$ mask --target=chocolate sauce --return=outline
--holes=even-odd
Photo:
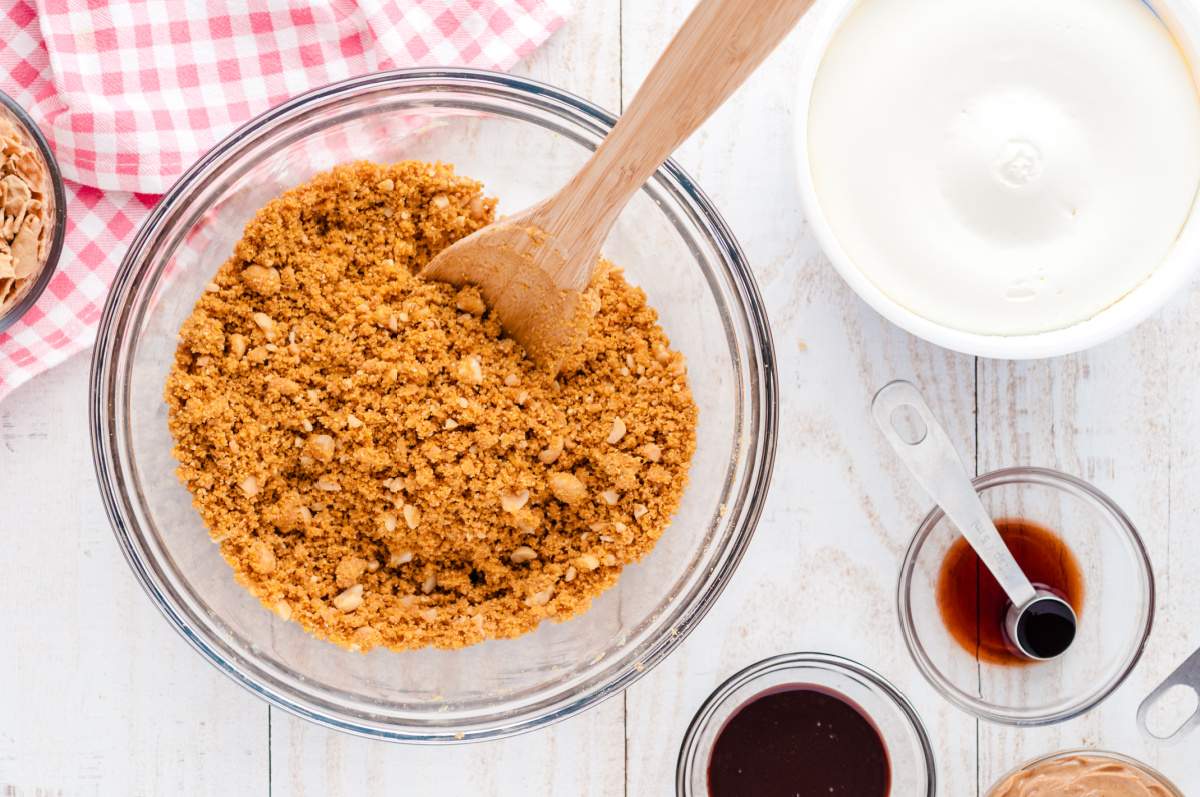
[[[719,731],[709,760],[708,781],[710,797],[885,797],[889,794],[891,777],[889,758],[879,731],[858,707],[845,698],[814,686],[795,685],[777,688],[758,695],[736,711]]]
[[[1003,665],[1023,665],[1033,662],[1019,653],[1008,637],[1005,627],[1006,615],[1010,604],[1000,585],[986,568],[965,539],[960,538],[952,545],[941,566],[937,588],[937,603],[945,626],[955,640],[980,661]],[[996,526],[1010,551],[1031,582],[1056,594],[1068,603],[1077,615],[1081,615],[1084,593],[1082,572],[1074,555],[1054,532],[1039,524],[1023,519],[1008,518],[996,521]],[[1066,623],[1064,618],[1049,614],[1032,619],[1028,631],[1039,636],[1025,640],[1031,650],[1050,650],[1070,644],[1071,639],[1059,639],[1066,634],[1074,635],[1074,627]]]

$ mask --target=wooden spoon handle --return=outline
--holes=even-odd
[[[592,208],[592,223],[603,220],[599,225],[605,232],[627,202],[669,155],[705,121],[747,78],[798,22],[814,0],[701,0],[658,61],[612,131],[564,192],[574,193]]]

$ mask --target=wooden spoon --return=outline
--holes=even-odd
[[[476,284],[508,334],[524,346],[534,360],[555,372],[585,338],[592,311],[580,299],[599,261],[601,247],[622,209],[667,157],[730,96],[794,26],[814,0],[701,0],[651,71],[624,114],[584,166],[563,189],[539,204],[489,225],[440,252],[420,273],[425,278],[456,284]]]

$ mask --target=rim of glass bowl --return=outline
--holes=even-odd
[[[905,642],[914,661],[925,678],[945,700],[970,714],[995,723],[1024,727],[1050,725],[1080,716],[1100,704],[1120,686],[1135,668],[1143,653],[1153,628],[1156,603],[1156,588],[1152,564],[1135,526],[1120,507],[1096,487],[1076,477],[1048,468],[1017,466],[991,471],[972,480],[977,492],[1007,484],[1031,483],[1062,490],[1093,505],[1100,511],[1112,517],[1130,544],[1144,577],[1146,601],[1140,621],[1144,629],[1118,672],[1112,679],[1073,704],[1045,715],[1018,709],[998,710],[994,705],[973,697],[952,685],[934,664],[917,637],[909,596],[918,551],[945,515],[939,507],[934,507],[921,523],[910,544],[902,564],[897,591],[898,614]]]
[[[1041,756],[1014,767],[998,778],[985,795],[991,797],[997,787],[1018,773],[1044,763],[1072,756],[1088,756],[1106,759],[1129,765],[1158,780],[1172,792],[1172,797],[1184,797],[1183,792],[1168,778],[1160,771],[1128,755],[1100,749],[1072,748]]]
[[[734,692],[766,675],[798,667],[816,668],[836,671],[858,680],[896,706],[904,717],[921,747],[927,775],[927,797],[936,795],[936,769],[934,752],[926,729],[915,708],[905,695],[878,672],[856,661],[838,655],[815,652],[797,652],[773,656],[749,665],[728,678],[711,693],[695,714],[685,733],[677,760],[676,773],[676,797],[686,797],[691,794],[688,787],[689,777],[698,763],[699,741],[705,730],[710,727],[723,704]]]
[[[53,218],[54,229],[45,260],[41,265],[36,278],[26,290],[21,299],[5,311],[0,312],[0,333],[9,328],[36,304],[56,271],[64,242],[67,213],[64,184],[60,168],[42,131],[25,109],[6,93],[0,90],[0,104],[17,119],[33,141],[46,165],[55,203]]]
[[[773,346],[764,305],[744,255],[724,220],[689,176],[672,161],[665,162],[646,185],[651,194],[670,195],[679,205],[681,217],[673,222],[686,241],[703,240],[715,251],[723,271],[705,276],[717,296],[727,337],[737,342],[734,364],[737,390],[745,410],[735,437],[739,453],[722,489],[728,492],[725,532],[707,566],[688,576],[674,612],[655,616],[628,636],[636,642],[564,683],[513,704],[502,702],[458,719],[455,727],[421,716],[375,713],[381,708],[349,697],[330,689],[314,690],[303,680],[230,644],[218,618],[206,619],[160,564],[157,544],[140,529],[145,518],[132,460],[128,401],[134,349],[151,291],[164,265],[156,255],[161,229],[184,214],[188,197],[235,158],[249,152],[270,135],[313,110],[362,93],[389,89],[398,94],[444,91],[507,102],[522,108],[548,115],[545,127],[591,147],[589,136],[602,137],[616,121],[613,115],[570,93],[533,80],[480,70],[431,68],[394,70],[342,81],[287,101],[244,125],[214,147],[176,182],[141,226],[119,268],[100,323],[92,362],[89,410],[94,461],[102,499],[120,547],[139,582],[173,627],[212,664],[245,688],[282,709],[326,727],[367,737],[406,742],[449,743],[511,736],[568,718],[627,688],[674,649],[708,612],[741,560],[762,511],[774,461],[778,421],[777,380]],[[568,129],[570,124],[582,129],[586,136]]]

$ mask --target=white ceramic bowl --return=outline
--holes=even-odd
[[[968,332],[931,321],[902,305],[884,293],[860,271],[842,247],[824,215],[814,182],[808,155],[808,114],[817,73],[828,47],[843,21],[860,0],[819,0],[810,12],[811,26],[797,80],[798,89],[797,164],[800,189],[809,222],[822,249],[842,277],[859,296],[884,317],[912,334],[944,347],[976,356],[1011,359],[1026,359],[1056,356],[1084,350],[1130,330],[1157,310],[1189,282],[1200,259],[1200,211],[1195,206],[1168,257],[1145,281],[1111,306],[1087,320],[1061,329],[1028,335],[988,335]],[[1191,0],[1144,0],[1170,29],[1191,65],[1196,82],[1200,86],[1200,5]]]

